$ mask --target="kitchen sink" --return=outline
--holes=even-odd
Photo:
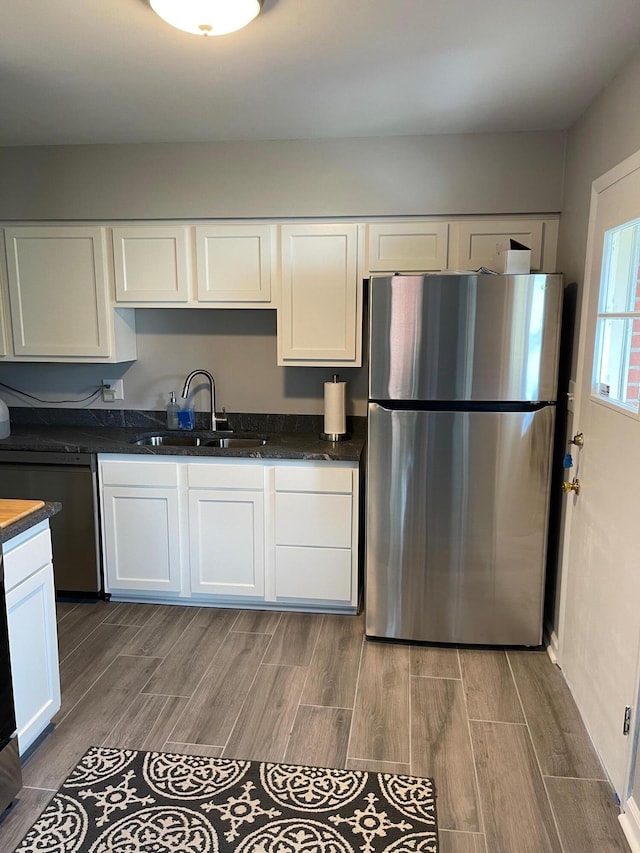
[[[203,446],[223,448],[249,448],[253,447],[264,446],[267,442],[267,438],[239,437],[231,437],[229,438],[216,438],[204,441]]]
[[[268,442],[266,438],[250,436],[218,437],[195,435],[177,435],[164,433],[148,435],[135,439],[131,443],[136,445],[147,446],[204,447],[227,448],[249,448],[263,446]]]
[[[153,446],[201,446],[201,437],[190,436],[150,435],[132,441],[131,443],[138,445]]]

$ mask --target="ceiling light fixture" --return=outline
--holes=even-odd
[[[151,8],[167,23],[179,29],[192,34],[207,36],[223,35],[240,29],[248,24],[259,14],[263,0],[150,0]]]

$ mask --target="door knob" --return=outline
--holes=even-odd
[[[569,443],[581,448],[584,446],[584,436],[582,432],[578,432],[572,438]]]
[[[564,493],[574,492],[577,495],[579,495],[581,490],[581,483],[579,478],[575,478],[570,482],[562,482],[562,489]]]

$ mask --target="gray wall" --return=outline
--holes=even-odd
[[[635,152],[640,149],[640,48],[618,75],[574,125],[568,133],[566,165],[559,236],[558,266],[568,278],[581,284],[584,271],[590,201],[591,185],[594,180]]]
[[[71,146],[0,149],[0,220],[134,219],[138,218],[307,217],[546,213],[560,211],[565,134],[553,132],[246,143]],[[322,383],[331,376],[331,369],[276,367],[275,311],[181,310],[137,310],[138,360],[126,366],[0,365],[0,380],[40,396],[58,399],[78,398],[92,391],[103,378],[125,378],[125,408],[155,409],[163,405],[169,390],[179,390],[185,375],[197,366],[212,370],[218,385],[218,403],[229,411],[322,413]],[[348,381],[349,413],[365,414],[366,368],[340,371]],[[19,405],[19,398],[2,392],[9,405]],[[195,402],[199,409],[208,406],[204,393]],[[103,406],[94,401],[80,405]]]
[[[0,148],[0,219],[93,219],[146,218],[375,216],[537,212],[558,212],[560,207],[565,134],[548,132],[269,142],[119,145]]]

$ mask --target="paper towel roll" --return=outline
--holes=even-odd
[[[324,432],[327,434],[342,434],[346,433],[346,416],[345,411],[346,385],[345,381],[324,382]]]

